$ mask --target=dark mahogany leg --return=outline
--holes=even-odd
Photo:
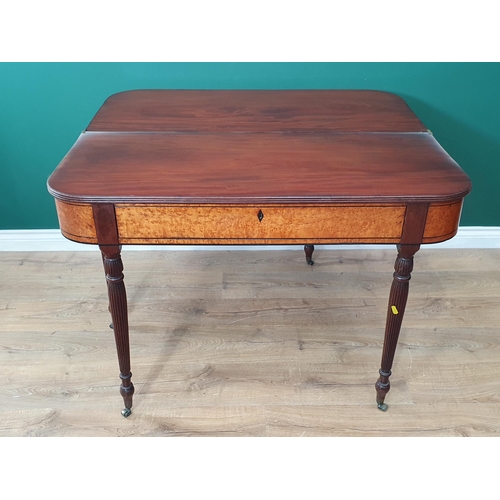
[[[102,259],[103,261],[103,266],[104,264],[104,257],[105,259],[104,253],[101,252]],[[109,325],[109,328],[112,329],[114,328],[112,321]],[[111,314],[111,309],[109,303],[108,304],[108,310]]]
[[[384,343],[382,356],[381,367],[379,371],[380,376],[375,385],[377,394],[377,405],[380,410],[386,411],[388,407],[384,402],[385,397],[390,389],[390,384],[389,379],[405,309],[409,290],[409,283],[413,266],[413,260],[414,254],[419,250],[419,245],[398,245],[398,255],[394,267],[395,271],[391,288],[389,299]]]
[[[306,260],[307,264],[312,265],[314,265],[314,261],[312,259],[312,255],[314,251],[314,245],[306,245],[305,244],[304,249],[306,256]]]
[[[122,412],[123,417],[127,417],[131,414],[132,400],[134,392],[134,387],[131,381],[129,338],[128,324],[127,303],[123,272],[123,267],[121,259],[119,246],[100,246],[102,255],[108,290],[109,302],[109,308],[111,315],[119,363],[121,384],[120,389],[120,393],[124,399],[125,408]]]

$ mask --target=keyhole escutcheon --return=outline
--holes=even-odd
[[[258,215],[257,214],[260,223],[261,221],[262,223],[263,217],[264,219],[264,215],[262,211],[262,210],[259,210]]]

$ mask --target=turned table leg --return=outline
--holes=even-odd
[[[120,389],[120,393],[123,398],[125,407],[121,414],[125,417],[127,417],[131,414],[132,400],[134,392],[134,387],[131,381],[129,338],[127,306],[127,300],[124,282],[123,269],[119,246],[107,246],[101,245],[100,249],[102,253],[103,262],[108,290],[109,304],[119,363],[121,384]]]
[[[103,261],[103,266],[104,264],[104,260],[105,258],[104,253],[101,252],[102,259]],[[111,310],[110,305],[108,300],[108,310],[110,313],[111,315]],[[113,323],[112,321],[109,325],[110,328],[113,329]]]
[[[387,411],[388,406],[383,402],[390,389],[390,384],[389,379],[396,349],[407,300],[409,288],[409,283],[413,266],[413,260],[414,254],[419,250],[419,245],[398,245],[398,254],[394,268],[393,281],[390,292],[381,365],[379,372],[380,376],[375,385],[377,394],[377,407],[383,411]]]
[[[314,265],[314,261],[312,259],[312,255],[314,251],[314,245],[310,244],[304,246],[304,250],[306,255],[306,261],[308,265]]]

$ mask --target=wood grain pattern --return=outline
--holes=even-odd
[[[126,420],[118,413],[121,398],[117,390],[117,367],[113,331],[109,329],[108,303],[99,250],[84,252],[0,252],[0,360],[4,382],[0,388],[0,436],[499,436],[500,381],[500,338],[499,334],[500,268],[499,250],[449,250],[426,247],[418,252],[391,382],[390,411],[382,414],[373,403],[373,379],[380,362],[388,291],[395,255],[393,250],[342,250],[315,248],[315,266],[306,266],[302,246],[286,251],[186,251],[124,252],[131,327],[130,338],[136,391],[133,414]],[[71,282],[60,278],[71,274]]]
[[[432,243],[444,241],[453,237],[456,233],[458,229],[463,202],[463,199],[457,202],[449,204],[438,204],[430,206],[427,216],[427,220],[424,232],[423,239],[423,243]]]
[[[289,210],[282,206],[279,210],[274,206],[265,208],[266,216],[262,223],[257,226],[254,212],[260,210],[263,205],[244,207],[228,207],[228,210],[209,205],[196,207],[151,205],[119,205],[116,209],[120,244],[244,244],[250,238],[257,244],[318,243],[398,243],[401,232],[402,208],[397,206],[389,207],[372,206],[372,208],[359,206],[321,207],[314,209],[310,207],[296,207]],[[98,243],[91,205],[77,205],[55,200],[62,232],[69,239],[83,243]],[[462,201],[449,204],[436,204],[429,207],[423,242],[432,243],[447,240],[455,235],[459,225]],[[269,229],[269,211],[281,221]],[[301,211],[298,226],[296,219],[296,211]],[[215,228],[222,233],[217,238],[214,232]],[[196,226],[196,220],[203,221],[203,226]]]
[[[67,203],[56,199],[56,209],[62,234],[69,239],[75,241],[83,243],[97,243],[97,238],[91,205]]]
[[[178,239],[184,241],[211,240],[215,243],[224,243],[224,240],[238,240],[250,242],[254,240],[274,240],[279,243],[296,242],[307,240],[318,242],[354,241],[399,242],[405,211],[405,206],[345,206],[327,207],[247,206],[243,207],[195,206],[117,205],[116,212],[120,241],[124,243],[145,242],[151,239],[158,241],[173,242]],[[257,217],[260,211],[263,215],[262,220]]]
[[[56,198],[75,203],[191,203],[257,204],[262,203],[304,204],[327,203],[405,203],[413,201],[440,203],[461,200],[470,191],[470,180],[430,134],[422,133],[388,134],[215,134],[121,133],[87,132],[83,133],[48,180],[49,190]]]
[[[273,91],[259,90],[255,91],[140,90],[118,93],[109,97],[88,126],[88,131],[223,132],[301,132],[305,131],[328,132],[336,131],[347,132],[425,132],[426,128],[410,110],[402,98],[387,92],[355,90],[345,91]]]

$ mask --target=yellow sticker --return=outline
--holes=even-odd
[[[391,307],[393,314],[397,315],[398,314],[398,310],[397,310],[396,306],[392,305]]]

